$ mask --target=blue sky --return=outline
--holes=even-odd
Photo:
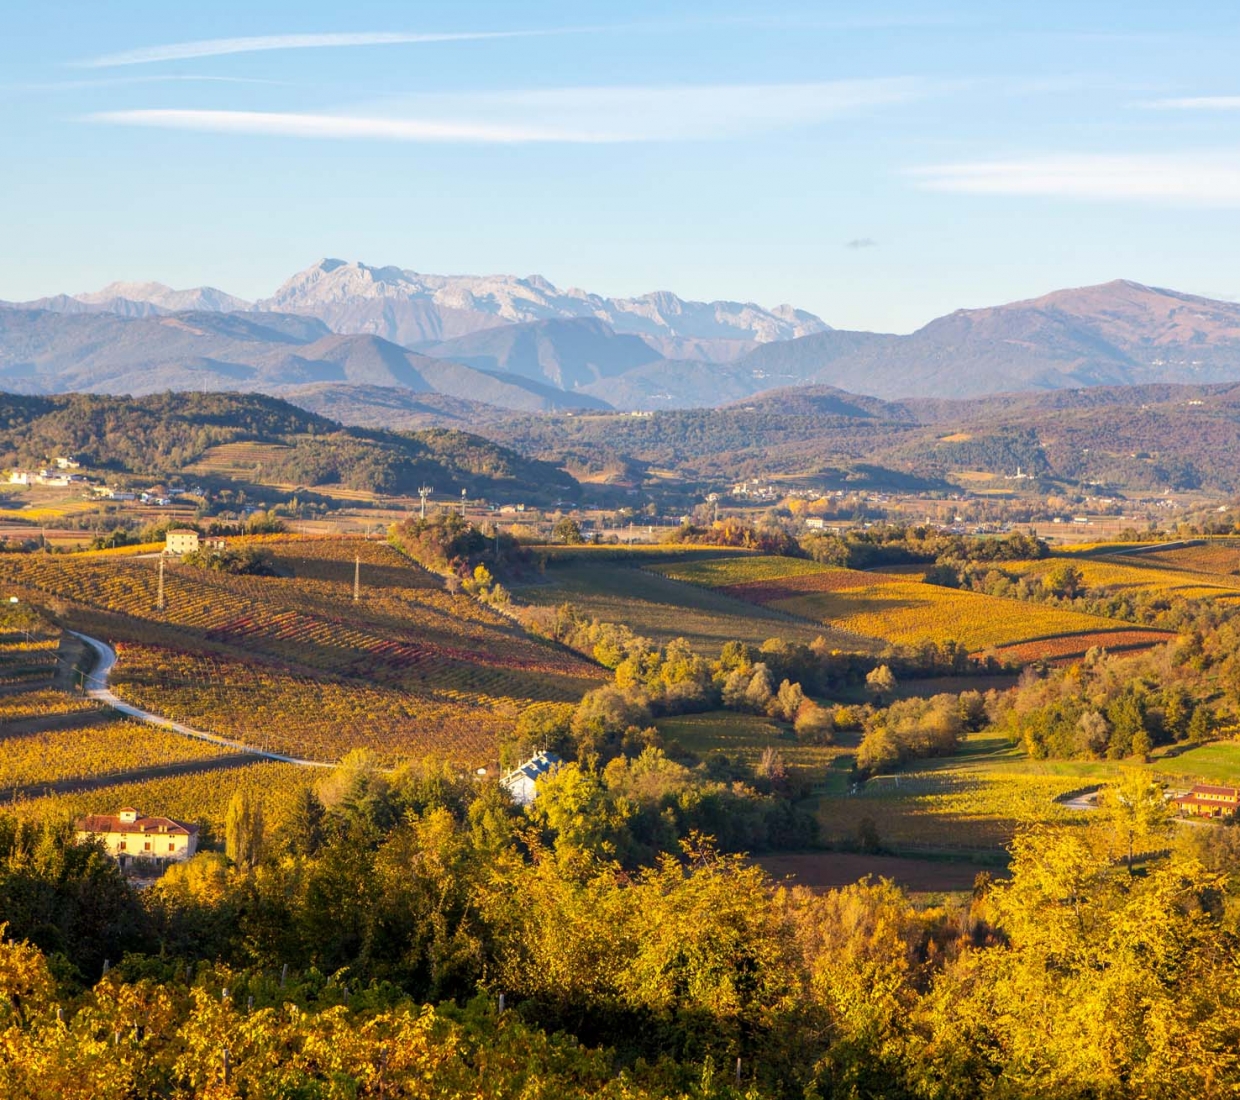
[[[441,273],[540,273],[557,283],[620,296],[667,288],[687,297],[794,303],[841,327],[907,331],[942,313],[1120,277],[1240,300],[1240,5],[1195,3],[735,3],[325,3],[44,3],[5,3],[0,49],[0,256],[0,300],[93,289],[115,279],[212,285],[253,298],[324,255]]]

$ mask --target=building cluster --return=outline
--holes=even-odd
[[[9,472],[8,482],[13,485],[67,488],[87,484],[88,479],[83,475],[73,472],[80,468],[80,463],[74,458],[61,457],[54,460],[54,465],[36,470],[14,469]]]
[[[60,456],[53,459],[49,465],[35,469],[15,468],[8,470],[7,483],[17,486],[72,489],[77,488],[88,492],[97,499],[118,502],[139,502],[146,505],[167,506],[184,497],[201,497],[204,491],[201,487],[169,486],[164,491],[119,489],[102,483],[80,472],[83,464],[73,456]]]
[[[783,494],[777,486],[769,480],[761,478],[753,478],[733,484],[729,493],[733,498],[751,501],[761,501],[768,502],[778,500]]]

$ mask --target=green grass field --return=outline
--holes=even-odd
[[[1220,741],[1197,746],[1173,755],[1164,755],[1153,760],[1149,766],[1151,770],[1166,778],[1168,782],[1187,785],[1197,781],[1230,784],[1240,783],[1240,743],[1232,741]]]
[[[988,863],[1003,863],[1007,845],[1019,826],[1036,823],[1085,823],[1090,813],[1071,809],[1056,800],[1068,793],[1113,781],[1134,762],[1035,760],[1005,739],[985,732],[969,736],[956,756],[910,762],[903,770],[874,778],[858,788],[849,787],[857,735],[842,735],[840,744],[829,746],[802,745],[784,725],[762,717],[721,711],[663,719],[657,724],[666,739],[704,758],[715,751],[752,765],[769,746],[778,750],[791,769],[814,784],[814,794],[804,805],[818,818],[822,846],[847,849],[859,846],[864,821],[875,830],[882,849],[896,853],[931,854]],[[1174,789],[1199,781],[1240,781],[1240,743],[1218,742],[1155,758],[1143,766]]]

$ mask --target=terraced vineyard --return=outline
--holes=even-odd
[[[705,586],[733,597],[897,645],[916,645],[952,639],[974,651],[1074,636],[1082,638],[1077,648],[1084,652],[1086,636],[1104,632],[1109,636],[1128,633],[1135,628],[1097,616],[935,586],[897,575],[837,568],[795,559],[760,557],[738,560],[719,559],[652,568],[672,578]]]
[[[12,727],[37,719],[48,719],[62,716],[95,714],[102,709],[100,704],[89,698],[75,696],[50,688],[37,688],[0,697],[0,737],[4,736]]]
[[[286,577],[236,576],[170,563],[165,567],[165,609],[157,610],[158,566],[154,558],[14,555],[0,562],[0,581],[36,601],[58,601],[68,606],[67,618],[122,644],[115,683],[126,698],[199,727],[307,755],[311,745],[329,761],[352,747],[375,743],[389,759],[438,751],[472,764],[491,759],[495,733],[532,700],[574,701],[602,679],[603,671],[563,649],[532,638],[502,616],[467,597],[449,595],[438,581],[385,544],[359,540],[281,538],[261,540]],[[362,599],[353,601],[354,561],[362,556]],[[361,701],[346,707],[345,696]]]
[[[238,442],[217,445],[204,452],[197,462],[183,469],[186,475],[211,475],[242,479],[252,478],[265,467],[273,464],[291,449],[288,445],[251,442]]]

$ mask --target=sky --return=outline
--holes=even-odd
[[[0,300],[93,290],[115,280],[215,286],[249,299],[268,295],[291,274],[327,256],[442,274],[541,274],[555,283],[622,297],[665,288],[688,298],[793,303],[837,327],[907,332],[944,313],[1120,278],[1240,301],[1240,5],[1196,2],[882,3],[711,0],[707,3],[373,2],[55,3],[0,0]]]

